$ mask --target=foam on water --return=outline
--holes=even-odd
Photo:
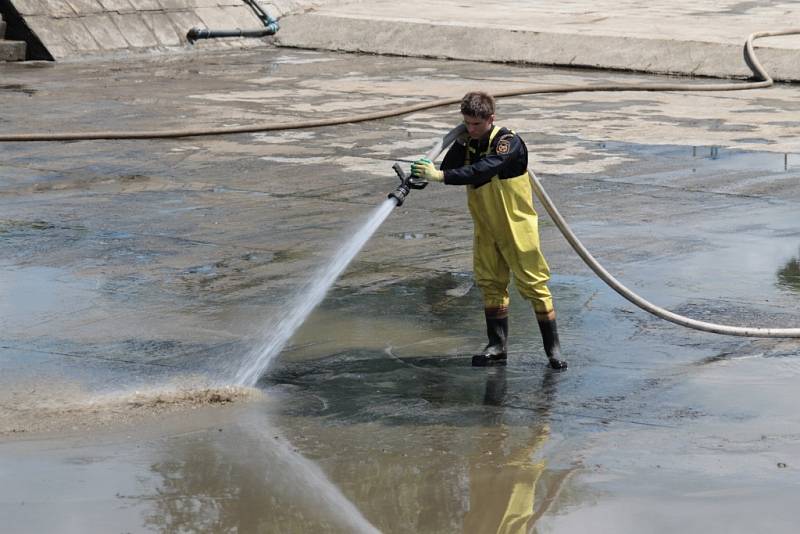
[[[267,370],[294,333],[321,302],[330,288],[352,260],[391,212],[396,204],[395,200],[387,199],[382,205],[372,212],[364,224],[336,253],[327,265],[323,266],[310,278],[310,282],[298,291],[294,299],[286,307],[287,313],[268,322],[265,326],[262,337],[263,342],[246,356],[234,378],[234,383],[238,385],[252,387]]]
[[[238,386],[221,386],[212,384],[202,377],[185,376],[178,377],[167,383],[142,388],[98,393],[90,391],[79,383],[49,379],[45,383],[40,378],[17,382],[4,388],[0,393],[0,437],[12,435],[50,434],[56,432],[123,427],[160,415],[205,406],[230,404],[249,401],[262,398],[263,392],[257,389]]]

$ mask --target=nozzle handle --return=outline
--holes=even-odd
[[[399,162],[395,162],[392,168],[396,173],[401,182],[401,186],[411,189],[416,189],[420,190],[425,188],[428,184],[428,181],[411,175],[407,175],[401,166]]]
[[[399,162],[395,162],[392,167],[400,181],[400,185],[387,197],[395,199],[397,206],[401,206],[411,189],[423,189],[428,185],[428,181],[406,174]],[[461,123],[454,128],[441,139],[437,143],[427,155],[427,158],[432,161],[436,159],[441,152],[448,146],[454,142],[458,135],[463,134],[466,130],[465,124]]]
[[[401,183],[405,183],[408,179],[408,175],[406,175],[399,162],[395,162],[392,168],[396,173],[401,182]]]

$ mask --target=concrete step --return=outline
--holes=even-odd
[[[23,41],[14,41],[0,40],[0,62],[5,61],[24,61],[26,56],[26,43]]]
[[[26,57],[26,43],[23,41],[17,41],[5,40],[7,25],[0,14],[0,62],[9,61],[24,61]]]

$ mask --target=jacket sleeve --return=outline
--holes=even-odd
[[[447,158],[443,161],[442,168],[444,172],[444,183],[451,185],[474,185],[484,183],[492,177],[498,174],[503,167],[523,156],[525,151],[523,143],[518,136],[511,134],[502,136],[498,142],[498,148],[504,142],[508,143],[508,147],[503,154],[496,149],[494,154],[488,155],[474,164],[455,167],[445,167],[445,163],[449,163]],[[464,161],[463,156],[460,162]],[[462,147],[462,151],[466,149]]]

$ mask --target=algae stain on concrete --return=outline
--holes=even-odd
[[[779,286],[787,288],[794,291],[800,292],[800,260],[800,256],[791,258],[777,273],[778,282]]]

